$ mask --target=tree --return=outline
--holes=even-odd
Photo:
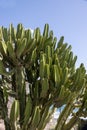
[[[85,68],[82,63],[79,68],[76,69],[75,64],[77,57],[78,56],[74,56],[71,50],[71,45],[64,43],[64,39],[63,35],[57,43],[57,38],[53,36],[53,31],[49,31],[49,26],[47,23],[44,28],[43,34],[41,34],[40,29],[36,28],[32,34],[30,29],[24,29],[23,25],[19,23],[16,30],[12,25],[12,23],[9,28],[1,27],[0,30],[0,117],[4,120],[5,128],[7,130],[43,130],[49,121],[56,108],[61,108],[64,104],[65,106],[63,110],[58,119],[57,124],[55,127],[55,130],[69,130],[77,123],[80,116],[86,114],[86,106],[87,102],[86,91],[86,82],[87,77]],[[8,102],[9,98],[13,98],[13,102],[11,107],[10,114],[8,114]],[[72,117],[68,123],[66,123],[68,118],[72,113]],[[75,105],[81,105],[78,108],[77,113],[73,111],[78,107]],[[78,100],[80,100],[78,104],[76,104]]]

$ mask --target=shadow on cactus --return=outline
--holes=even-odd
[[[57,121],[57,123],[54,129],[57,130],[70,130],[79,120],[79,116],[85,116],[87,112],[86,113],[87,107],[86,80],[87,78],[86,71],[82,63],[79,68],[76,69],[75,64],[78,56],[74,56],[71,50],[71,46],[64,42],[64,37],[61,37],[59,41],[57,41],[57,38],[53,36],[53,31],[49,31],[49,25],[47,24],[45,25],[43,33],[41,33],[39,28],[36,28],[32,34],[31,29],[24,29],[21,23],[17,25],[17,29],[14,28],[12,23],[9,28],[1,27],[0,30],[0,118],[4,120],[5,128],[7,130],[44,130],[47,124],[50,120],[52,115],[55,111],[57,109],[65,105],[65,106],[60,115]],[[9,111],[8,107],[9,99],[12,99],[11,107]],[[67,121],[67,120],[70,115],[71,115],[71,119]],[[73,111],[76,109],[77,107],[77,111]]]

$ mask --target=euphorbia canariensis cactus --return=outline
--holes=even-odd
[[[78,56],[74,56],[71,50],[71,46],[64,42],[64,37],[61,37],[59,41],[57,41],[57,38],[53,36],[53,31],[49,31],[49,26],[47,23],[44,28],[43,35],[38,27],[32,33],[30,29],[24,29],[23,25],[19,23],[16,30],[11,23],[9,28],[1,27],[0,30],[0,118],[4,120],[5,129],[8,130],[44,130],[48,122],[50,121],[51,117],[55,110],[65,105],[65,106],[58,118],[56,126],[54,126],[54,130],[70,130],[77,122],[80,116],[85,112],[87,108],[86,87],[86,80],[87,78],[86,71],[82,63],[79,68],[76,69],[75,64]],[[8,105],[9,97],[12,101],[10,112],[8,112]],[[76,112],[73,111],[77,108],[76,104],[80,99],[80,104]],[[67,122],[68,117],[72,114],[71,119]]]

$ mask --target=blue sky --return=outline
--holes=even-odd
[[[81,64],[79,63],[84,63],[84,64],[87,70],[87,67],[87,26],[87,1],[85,0],[0,0],[0,26],[10,27],[9,26],[9,24],[12,23],[16,27],[18,23],[22,23],[23,24],[25,28],[31,28],[33,29],[37,27],[40,27],[43,32],[43,30],[44,24],[47,23],[50,25],[50,29],[54,31],[54,35],[59,39],[62,34],[65,38],[65,42],[72,45],[72,50],[74,53],[74,54],[78,56],[77,65],[78,66]]]

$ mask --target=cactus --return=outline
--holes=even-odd
[[[55,110],[65,105],[65,107],[59,117],[56,125],[54,129],[57,130],[70,130],[78,121],[80,116],[87,114],[87,92],[86,88],[87,82],[87,77],[85,68],[82,63],[79,68],[75,69],[75,64],[77,59],[77,55],[76,57],[71,50],[71,46],[64,42],[64,36],[61,37],[57,44],[57,38],[53,36],[53,31],[49,31],[49,25],[47,24],[45,25],[43,33],[41,35],[40,29],[36,28],[32,34],[30,29],[25,30],[22,24],[18,24],[18,25],[16,30],[11,23],[9,28],[0,27],[0,32],[0,118],[4,119],[5,129],[8,130],[43,130],[49,121],[51,117]],[[13,101],[11,105],[10,114],[8,112],[8,103],[10,97]],[[75,105],[79,99],[81,99],[80,104],[76,113],[73,112],[77,106]],[[71,113],[73,116],[67,124],[67,119]]]

